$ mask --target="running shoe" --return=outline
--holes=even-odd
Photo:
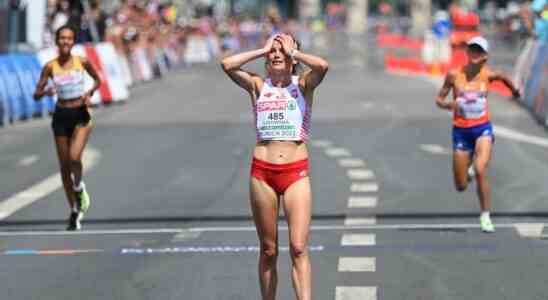
[[[89,209],[90,203],[90,199],[89,194],[88,194],[84,183],[82,181],[81,183],[81,187],[82,185],[81,191],[75,191],[77,203],[78,210],[83,213],[84,213]]]
[[[468,182],[472,182],[476,175],[474,165],[474,163],[472,163],[468,168],[467,172],[467,176]]]
[[[67,231],[73,231],[80,230],[81,228],[81,223],[80,223],[82,215],[80,212],[72,212],[70,215],[69,219],[69,223],[67,227]]]
[[[489,216],[481,216],[480,218],[480,222],[481,230],[486,233],[491,233],[495,231],[495,228]]]

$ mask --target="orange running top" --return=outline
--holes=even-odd
[[[455,127],[466,128],[477,126],[489,122],[490,120],[489,110],[487,97],[489,88],[489,77],[490,71],[487,67],[483,67],[473,80],[468,81],[463,67],[458,70],[455,79],[453,93],[456,104],[453,115],[453,124]]]

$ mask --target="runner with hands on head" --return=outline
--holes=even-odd
[[[278,34],[269,39],[264,47],[224,58],[221,63],[223,69],[234,82],[249,93],[253,109],[257,138],[253,154],[250,181],[250,202],[260,244],[259,265],[259,277],[262,300],[275,300],[277,284],[278,232],[278,216],[280,203],[283,207],[289,228],[290,252],[292,263],[292,280],[297,300],[311,300],[311,268],[308,250],[309,230],[311,219],[312,199],[308,167],[308,156],[307,143],[309,138],[311,113],[314,90],[322,81],[328,69],[328,63],[324,59],[300,51],[298,42],[291,36],[284,34]],[[266,59],[266,78],[241,69],[244,64],[263,57]],[[301,63],[308,67],[307,71],[297,74],[297,66]]]

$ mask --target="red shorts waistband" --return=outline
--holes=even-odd
[[[289,171],[294,169],[298,169],[307,168],[308,166],[309,160],[305,159],[289,163],[283,164],[277,164],[271,163],[261,160],[258,159],[254,157],[252,161],[253,166],[268,170],[275,171]]]

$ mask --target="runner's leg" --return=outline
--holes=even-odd
[[[283,205],[289,228],[290,251],[292,262],[292,278],[297,300],[311,300],[311,267],[308,247],[312,205],[312,196],[309,177],[305,177],[292,184],[286,191],[283,198]]]
[[[277,195],[273,189],[265,182],[251,176],[250,183],[250,202],[260,244],[259,265],[259,276],[262,298],[264,300],[274,300],[276,295],[277,281],[278,236],[278,222],[279,200]]]

